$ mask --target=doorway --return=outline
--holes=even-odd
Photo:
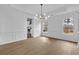
[[[31,18],[27,18],[27,38],[32,38],[33,37],[32,34],[32,28],[33,30],[32,25],[32,19]]]

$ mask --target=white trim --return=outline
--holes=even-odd
[[[0,42],[0,45],[8,44],[11,43],[23,40],[27,40],[25,39],[18,39],[20,40],[16,40],[5,42]]]
[[[71,35],[72,36],[76,34],[74,33],[63,33],[61,34],[67,35]]]

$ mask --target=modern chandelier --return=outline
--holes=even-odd
[[[39,19],[46,19],[46,20],[51,16],[47,15],[45,14],[47,13],[43,13],[43,4],[40,4],[41,8],[40,9],[40,14],[36,14],[36,17]]]

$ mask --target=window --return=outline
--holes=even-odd
[[[67,33],[73,33],[74,32],[73,28],[74,30],[73,25],[73,20],[70,18],[68,18],[64,20],[64,28],[63,26],[64,30],[64,34],[65,33],[69,34]]]

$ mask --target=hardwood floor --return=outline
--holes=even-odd
[[[13,43],[11,43],[3,45],[0,46],[0,54],[3,55],[70,55],[75,54],[73,55],[79,54],[79,50],[76,46],[76,43],[72,42],[65,41],[53,39],[48,38],[44,37],[39,37],[37,38],[32,38],[25,40]]]

